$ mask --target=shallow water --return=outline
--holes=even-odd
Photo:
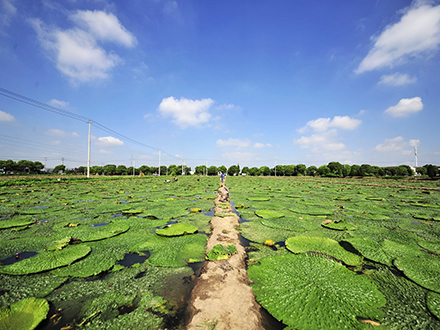
[[[116,263],[125,267],[130,267],[135,264],[138,263],[142,263],[146,261],[150,256],[151,255],[150,251],[143,251],[141,252],[145,255],[141,255],[137,253],[126,253],[123,259],[119,261]]]
[[[22,252],[18,254],[20,256],[17,259],[15,255],[13,256],[8,257],[2,260],[1,259],[1,264],[4,266],[13,264],[22,260],[27,259],[36,255],[37,255],[37,252],[35,251],[30,251],[26,252]]]

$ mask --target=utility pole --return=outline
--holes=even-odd
[[[417,169],[418,165],[417,152],[417,146],[414,147],[415,161],[415,166]]]
[[[207,176],[208,166],[208,161],[206,161],[206,167],[205,172],[205,176]]]
[[[64,165],[64,157],[62,157],[61,161],[62,159],[62,165]]]
[[[182,158],[182,177],[184,174],[184,158]]]
[[[133,176],[135,176],[135,160],[133,160],[134,164],[133,169]]]
[[[161,168],[160,170],[161,166],[161,150],[159,150],[159,167],[158,174],[160,177],[161,172],[160,174]]]
[[[46,170],[47,157],[44,157],[44,170]]]
[[[91,120],[89,120],[89,126],[88,143],[88,153],[87,170],[87,178],[91,177],[90,176],[90,163],[91,145]]]

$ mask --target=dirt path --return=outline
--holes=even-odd
[[[239,225],[239,218],[236,214],[232,216],[221,217],[215,216],[210,220],[212,232],[207,245],[207,251],[217,244],[229,245],[234,244],[238,252],[226,260],[214,261],[206,261],[201,274],[193,291],[189,305],[189,322],[186,328],[188,330],[213,329],[220,330],[232,330],[236,329],[245,330],[263,329],[261,323],[260,306],[256,303],[253,291],[249,285],[249,281],[245,267],[246,251],[239,241],[239,234],[235,227]],[[233,214],[231,204],[226,204],[227,208],[221,208],[220,205],[226,206],[219,201],[222,186],[215,201],[215,214]]]

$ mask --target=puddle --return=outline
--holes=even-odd
[[[104,226],[110,224],[107,222],[103,223],[100,223],[91,225],[88,227],[97,227]]]
[[[403,273],[398,270],[392,269],[390,269],[393,274],[398,277],[403,277]]]
[[[199,277],[200,275],[205,262],[203,260],[202,262],[188,263],[188,266],[193,269],[195,277]]]
[[[38,223],[45,223],[49,221],[56,220],[56,218],[52,218],[48,219],[43,219],[38,221]]]
[[[111,218],[115,218],[122,217],[123,216],[122,212],[121,214],[118,214],[111,217]]]
[[[274,318],[265,308],[261,307],[260,311],[262,327],[267,330],[281,330],[287,327],[286,326],[286,325]]]
[[[212,209],[211,211],[203,212],[203,213],[205,216],[214,217],[214,212]]]
[[[141,255],[137,253],[128,253],[124,256],[123,260],[118,261],[117,264],[126,267],[130,267],[138,262],[139,264],[143,263],[150,257],[151,253],[148,251],[140,251],[145,255]],[[135,278],[140,278],[138,277],[137,277]]]
[[[126,201],[117,201],[118,204],[125,203],[123,204],[127,204],[130,202]]]
[[[37,255],[37,252],[35,251],[30,251],[28,252],[24,252],[18,253],[18,258],[14,255],[1,260],[1,264],[4,266],[13,264],[22,260],[27,259],[36,255]]]

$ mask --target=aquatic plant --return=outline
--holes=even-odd
[[[196,233],[198,231],[198,227],[195,226],[190,224],[180,223],[175,223],[177,224],[173,224],[165,226],[165,228],[161,229],[156,229],[156,234],[160,236],[171,237],[175,236],[179,236]]]
[[[49,309],[49,305],[46,299],[30,297],[21,300],[9,306],[0,308],[0,329],[10,329],[31,330],[37,327],[40,322],[45,319]]]
[[[248,271],[257,300],[266,309],[278,320],[294,328],[307,329],[364,329],[368,326],[360,322],[358,318],[379,321],[384,314],[379,308],[386,303],[385,298],[368,278],[360,276],[346,268],[340,263],[320,255],[308,254],[290,254],[265,257],[250,267]]]
[[[227,245],[227,246],[220,244],[216,244],[212,249],[207,252],[206,256],[206,260],[210,260],[211,261],[228,259],[229,257],[237,252],[235,245]]]

